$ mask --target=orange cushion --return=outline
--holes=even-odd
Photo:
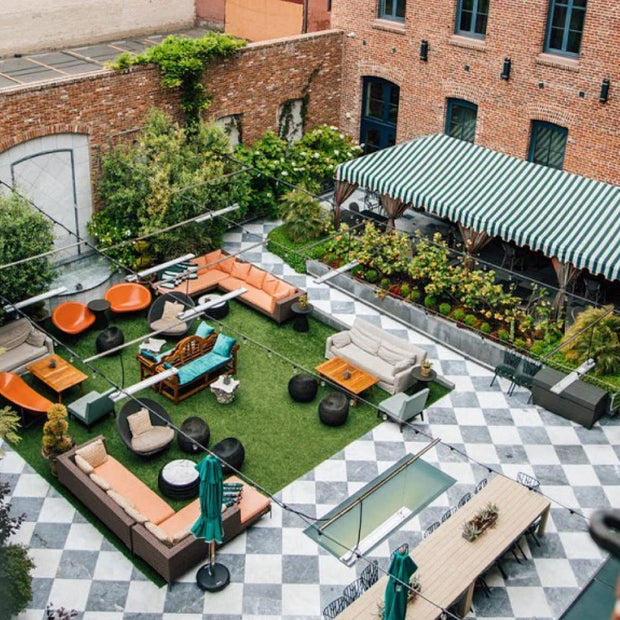
[[[106,462],[95,468],[95,473],[108,481],[114,491],[128,499],[135,508],[152,522],[158,524],[174,514],[173,509],[153,491],[109,454]]]
[[[249,292],[243,294],[240,298],[266,311],[271,312],[275,305],[275,301],[273,297],[269,295],[264,291],[252,288],[247,291]]]
[[[219,281],[219,286],[223,289],[227,291],[232,291],[241,288],[247,288],[246,282],[237,278],[231,277],[227,277],[227,278]]]
[[[273,295],[276,291],[278,286],[279,280],[270,274],[267,274],[263,282],[262,289],[269,295]]]
[[[202,261],[200,265],[206,265],[210,269],[220,267],[210,264],[214,263],[222,258],[222,250],[218,249],[204,255],[204,256],[200,257]]]
[[[236,263],[235,257],[230,257],[216,264],[216,268],[228,274],[231,274],[233,268]]]
[[[250,520],[258,514],[270,506],[270,500],[265,496],[252,487],[244,484],[240,504],[240,515],[242,524]],[[232,476],[224,481],[230,483],[238,483],[242,482],[237,476]]]
[[[252,265],[247,276],[246,281],[248,284],[258,289],[261,289],[264,280],[266,276],[266,272]]]
[[[291,296],[295,293],[295,287],[292,286],[283,281],[279,280],[278,286],[276,290],[276,294],[279,294],[284,293],[286,297]]]
[[[19,406],[32,411],[45,413],[53,404],[50,400],[40,395],[27,384],[17,374],[3,371],[0,375],[0,394],[6,399]]]
[[[253,266],[248,263],[243,263],[236,260],[231,271],[231,276],[242,280],[246,282],[251,267]]]
[[[159,527],[172,539],[179,533],[185,530],[196,522],[200,514],[200,500],[196,499],[176,513],[159,523]]]

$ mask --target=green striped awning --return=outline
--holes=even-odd
[[[542,252],[546,255],[613,280],[620,279],[620,187],[532,163],[441,134],[398,145],[339,165],[335,177],[392,197],[469,227]]]

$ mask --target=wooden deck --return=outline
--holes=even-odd
[[[491,482],[415,548],[410,552],[418,567],[417,574],[422,586],[421,595],[445,609],[462,598],[460,611],[463,617],[470,608],[475,580],[513,545],[538,517],[543,516],[538,531],[543,535],[551,503],[546,498],[503,476],[497,476]],[[385,575],[360,598],[349,606],[338,618],[343,620],[357,618],[377,620],[377,605],[383,601],[387,578]],[[473,542],[466,541],[461,535],[463,524],[489,502],[495,503],[499,509],[499,516],[495,526],[486,530]],[[407,607],[407,618],[413,620],[433,620],[439,617],[442,609],[419,597]]]

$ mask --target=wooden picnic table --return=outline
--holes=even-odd
[[[419,596],[407,606],[407,618],[411,620],[434,620],[442,614],[440,607],[448,608],[461,598],[460,614],[463,618],[471,607],[476,578],[483,573],[517,541],[534,521],[542,516],[537,532],[543,535],[551,504],[545,497],[503,476],[497,476],[485,487],[415,548],[410,554],[418,566],[417,575],[421,584],[421,593],[428,601]],[[383,603],[387,577],[384,576],[358,599],[349,606],[338,616],[338,620],[358,618],[376,620],[378,605]],[[473,542],[466,541],[461,535],[463,523],[469,520],[489,502],[496,504],[500,510],[496,524],[486,530]]]

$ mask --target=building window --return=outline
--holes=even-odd
[[[473,143],[475,139],[477,112],[478,106],[468,101],[460,99],[448,99],[446,119],[446,134],[453,137]]]
[[[566,128],[551,123],[539,121],[532,122],[532,130],[529,157],[529,161],[561,170],[563,167],[568,131]]]
[[[585,19],[587,0],[550,0],[550,7],[547,37],[545,51],[553,53],[574,56],[579,55]]]
[[[379,0],[379,18],[397,21],[403,21],[404,23],[405,18],[406,0]]]
[[[489,0],[459,0],[458,5],[456,27],[456,33],[461,35],[479,38],[485,38],[488,18]]]
[[[363,85],[363,96],[361,120],[360,143],[364,145],[364,150],[366,154],[395,145],[396,140],[400,86],[383,79],[374,77],[365,77]]]

